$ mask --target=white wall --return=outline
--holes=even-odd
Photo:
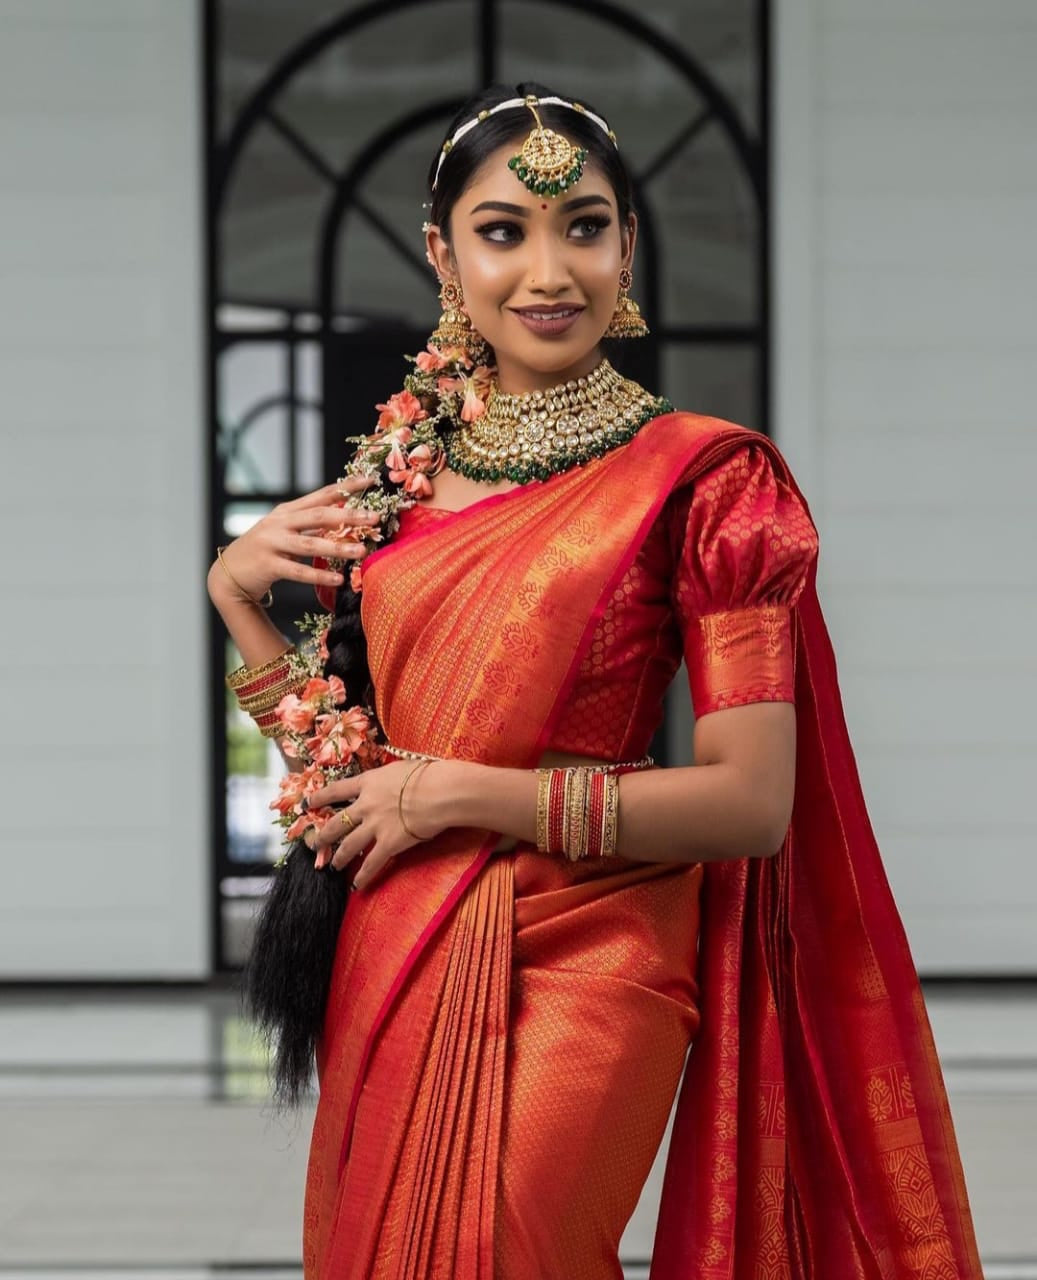
[[[0,475],[0,560],[5,640],[0,689],[7,727],[0,744],[4,856],[0,890],[0,978],[191,977],[208,972],[208,839],[204,700],[205,534],[201,324],[201,165],[198,5],[153,0],[0,0],[0,414],[4,457]]]
[[[846,711],[870,814],[922,972],[1037,971],[1037,830],[1032,801],[1037,773],[1037,537],[1035,397],[1037,228],[1037,75],[1037,4],[1023,0],[776,0],[776,349],[778,438],[807,496],[820,531],[819,590],[836,651]]]

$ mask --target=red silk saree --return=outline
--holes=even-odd
[[[307,1182],[303,1253],[307,1280],[621,1278],[617,1247],[656,1154],[687,1057],[667,1166],[651,1280],[979,1279],[981,1275],[947,1100],[913,964],[870,828],[839,699],[834,658],[816,595],[816,568],[803,523],[739,501],[750,453],[802,513],[807,508],[776,446],[755,431],[692,414],[670,414],[650,422],[629,444],[566,474],[486,499],[459,513],[411,521],[364,565],[363,617],[381,724],[397,747],[515,767],[533,767],[549,747],[620,759],[642,753],[658,722],[662,689],[680,657],[671,644],[678,619],[697,714],[763,698],[796,699],[797,781],[793,820],[775,857],[693,865],[613,859],[572,867],[528,848],[493,854],[498,833],[454,830],[408,852],[371,889],[348,900],[318,1063],[320,1087]],[[688,570],[670,600],[653,591],[645,552],[679,496],[699,493],[697,509],[682,505]],[[639,592],[652,623],[634,644],[622,627]],[[714,583],[709,605],[695,565]],[[728,519],[710,523],[727,493]]]

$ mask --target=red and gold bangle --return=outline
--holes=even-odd
[[[293,644],[289,646],[267,662],[252,668],[243,665],[228,674],[225,679],[228,688],[235,692],[250,692],[252,686],[268,675],[278,673],[288,662],[295,648]]]
[[[564,852],[565,818],[566,812],[565,795],[566,771],[562,769],[555,769],[550,772],[550,790],[549,795],[547,852],[560,854]]]
[[[601,772],[591,776],[589,783],[587,822],[586,828],[587,834],[585,857],[601,857],[602,851],[604,806],[606,775]]]
[[[247,698],[238,697],[239,707],[248,713],[253,715],[277,706],[281,700],[286,694],[301,690],[307,680],[288,672],[284,678],[261,693],[252,695]]]
[[[281,669],[252,684],[233,690],[240,703],[244,704],[270,694],[276,689],[287,683],[293,683],[299,679],[293,674],[291,666],[286,662]]]
[[[271,709],[253,717],[257,726],[264,737],[275,738],[283,736],[286,730],[284,725],[278,718],[275,710]]]

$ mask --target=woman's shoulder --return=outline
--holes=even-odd
[[[817,533],[807,502],[779,446],[766,434],[730,420],[687,411],[676,410],[650,423],[658,438],[685,444],[689,451],[690,463],[676,478],[661,511],[659,523],[668,531],[673,545],[685,543],[691,530],[730,528],[749,522],[747,530],[760,534],[778,524],[795,525],[798,542],[809,541],[816,553]]]
[[[732,420],[684,409],[676,408],[655,418],[646,425],[650,433],[657,439],[664,433],[668,439],[688,447],[702,445],[695,453],[695,460],[701,470],[703,462],[712,466],[739,451],[755,450],[769,461],[783,479],[791,479],[791,469],[780,448],[771,437],[758,430]]]

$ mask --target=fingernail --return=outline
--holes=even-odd
[[[355,880],[350,882],[350,889],[354,891],[358,891],[360,887]]]

